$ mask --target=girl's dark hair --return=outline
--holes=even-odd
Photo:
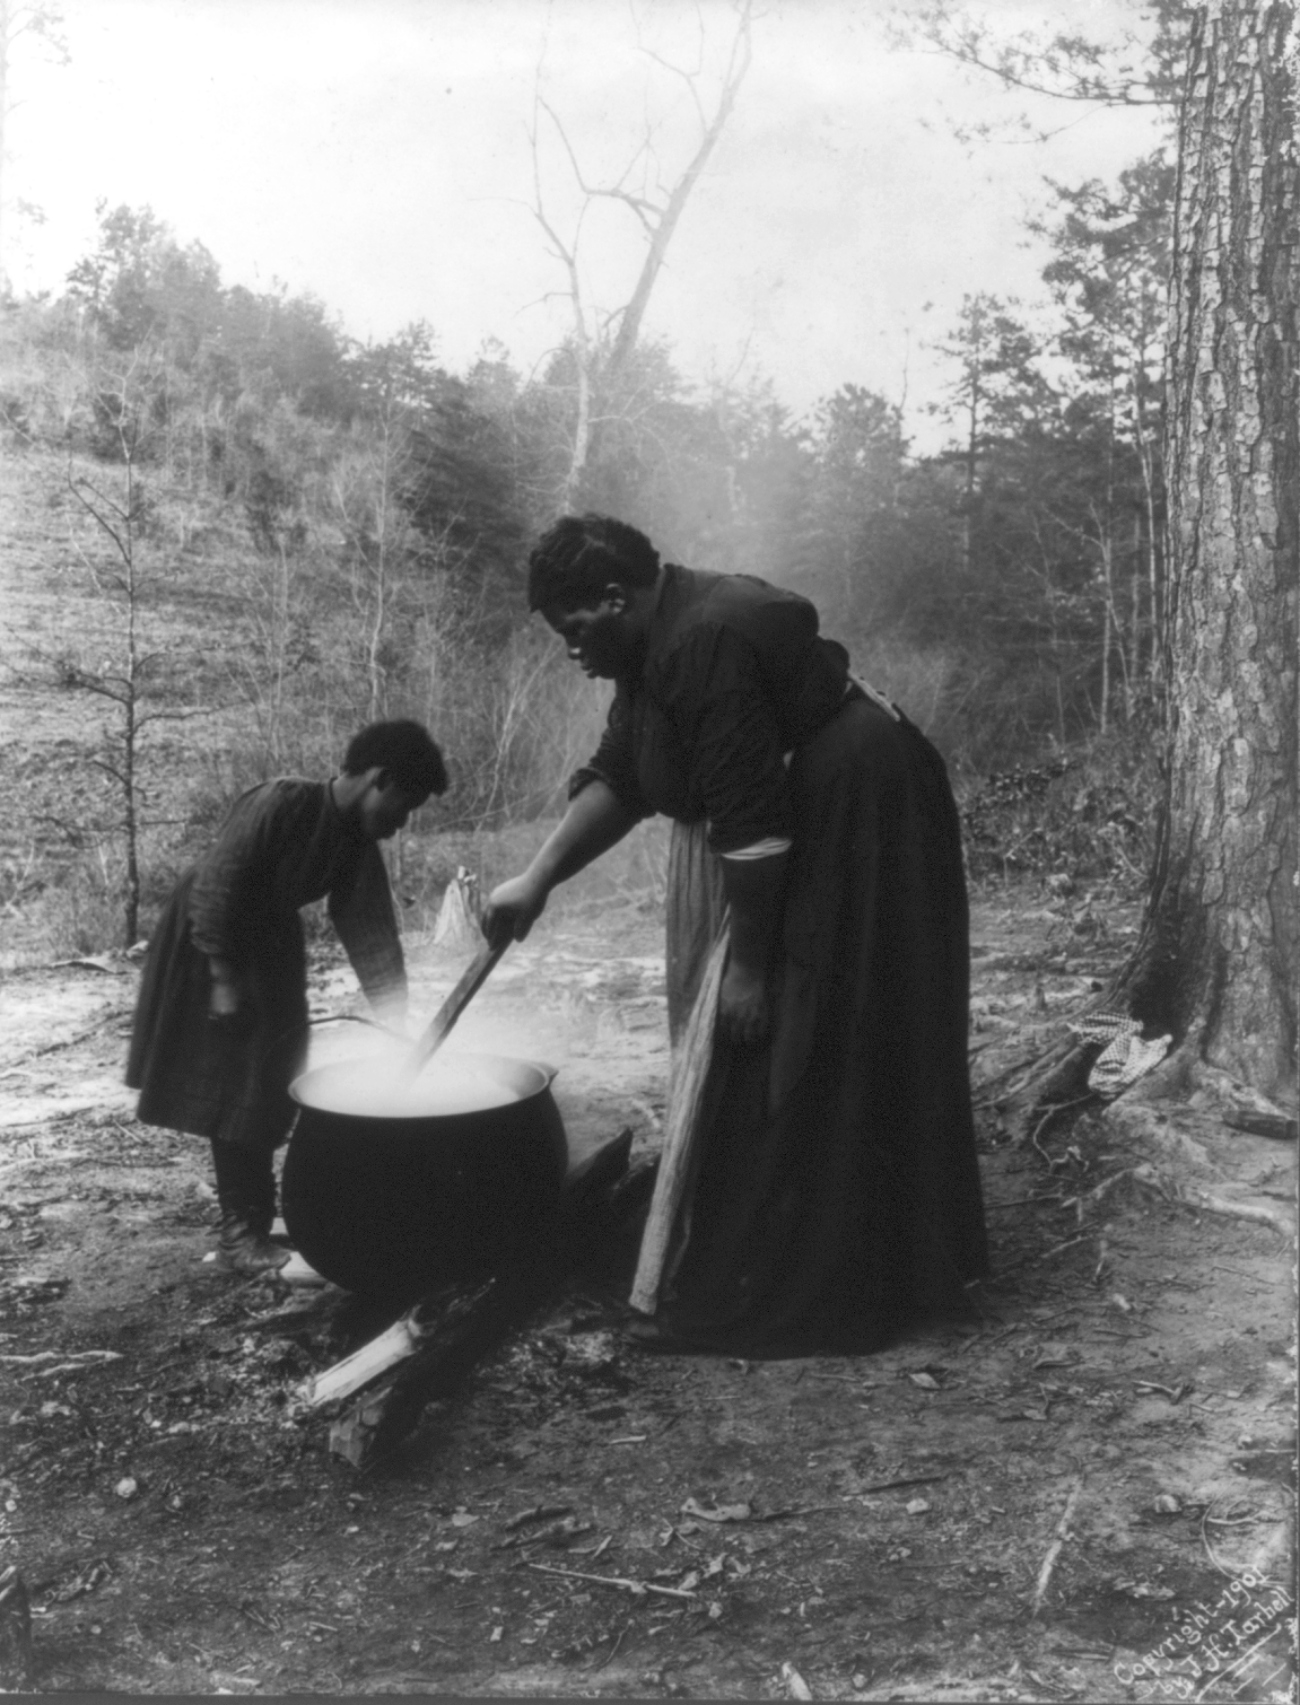
[[[449,783],[442,753],[423,725],[412,720],[402,719],[372,723],[361,729],[348,744],[343,765],[345,773],[358,776],[373,768],[385,769],[401,790],[409,794],[442,794]]]
[[[567,609],[588,607],[598,602],[611,581],[635,588],[653,586],[659,571],[659,555],[647,537],[634,527],[607,516],[588,512],[582,516],[565,516],[544,533],[529,556],[528,594],[530,611],[552,604]]]

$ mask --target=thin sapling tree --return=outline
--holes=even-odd
[[[73,501],[96,530],[102,549],[94,552],[73,536],[76,555],[89,576],[95,604],[103,620],[94,633],[44,658],[60,686],[102,700],[107,707],[98,742],[87,760],[113,783],[116,825],[123,849],[122,942],[128,948],[138,940],[141,897],[141,843],[145,797],[145,744],[151,728],[162,722],[175,722],[193,714],[175,700],[176,654],[149,644],[148,600],[153,577],[142,566],[142,550],[151,526],[150,505],[138,469],[144,420],[133,391],[134,362],[117,381],[102,385],[97,399],[101,416],[112,421],[118,445],[120,470],[115,489],[107,481],[68,470],[67,485]]]

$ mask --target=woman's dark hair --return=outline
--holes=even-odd
[[[449,784],[441,751],[422,724],[404,719],[372,723],[360,730],[349,743],[344,757],[343,770],[350,775],[360,775],[373,768],[385,769],[400,789],[407,794],[442,794]]]
[[[635,588],[653,586],[659,571],[659,555],[647,537],[637,529],[610,517],[588,512],[581,517],[567,515],[553,525],[540,539],[529,557],[528,595],[530,611],[552,604],[566,609],[589,607],[598,602],[611,581]]]

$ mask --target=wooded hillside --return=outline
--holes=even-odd
[[[439,361],[435,314],[385,344],[358,345],[313,298],[224,285],[218,261],[198,243],[183,247],[149,210],[101,206],[97,242],[72,268],[58,298],[7,301],[0,310],[0,447],[7,582],[6,698],[57,730],[14,755],[20,810],[10,818],[0,901],[13,907],[92,868],[105,900],[126,894],[126,936],[141,929],[131,885],[147,908],[237,789],[278,771],[327,772],[355,725],[403,713],[427,720],[448,752],[454,781],[439,823],[469,834],[546,814],[600,725],[604,695],[573,672],[527,612],[523,590],[528,543],[559,509],[571,473],[579,389],[572,347],[526,377],[490,342],[461,374]],[[1171,169],[1153,156],[1119,181],[1057,189],[1044,282],[1051,315],[975,292],[940,347],[950,363],[946,449],[914,455],[896,402],[847,383],[797,421],[766,385],[701,388],[683,380],[667,347],[643,340],[598,383],[578,506],[612,511],[646,529],[669,560],[754,573],[808,593],[862,670],[895,696],[944,748],[961,779],[974,858],[1048,869],[1058,848],[1038,821],[1045,792],[1081,854],[1135,877],[1146,860],[1127,781],[1161,690],[1158,635],[1164,587],[1159,358]],[[74,931],[83,951],[108,929],[101,909]],[[1105,758],[1089,768],[1080,751],[1104,736]]]

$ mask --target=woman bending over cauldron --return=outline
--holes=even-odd
[[[986,1270],[986,1245],[967,1071],[968,918],[956,811],[940,755],[897,709],[851,677],[844,647],[819,636],[817,612],[808,600],[755,579],[663,565],[645,535],[613,519],[564,517],[540,540],[530,559],[529,598],[587,674],[616,683],[606,729],[594,758],[573,777],[567,814],[525,872],[493,890],[484,918],[489,935],[525,936],[552,890],[655,811],[674,818],[668,877],[667,976],[670,1035],[680,1041],[715,937],[727,932],[710,1087],[688,1206],[678,1219],[675,1251],[656,1321],[674,1339],[740,1354],[877,1347],[907,1322],[968,1307],[966,1287]]]
[[[126,1074],[127,1085],[139,1089],[138,1119],[211,1138],[220,1216],[219,1259],[232,1270],[251,1273],[282,1267],[290,1252],[269,1238],[275,1211],[274,1151],[287,1137],[295,1109],[287,1090],[304,1059],[307,1036],[306,971],[299,908],[322,897],[370,1003],[393,1022],[405,1016],[406,974],[385,867],[378,846],[448,782],[440,750],[425,729],[414,721],[372,723],[351,739],[340,774],[323,783],[284,777],[253,787],[236,800],[208,852],[179,880],[154,931],[140,987]]]

